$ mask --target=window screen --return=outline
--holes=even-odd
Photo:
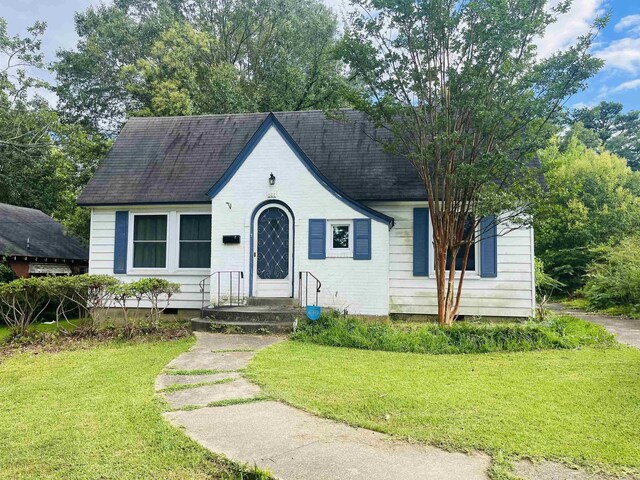
[[[179,268],[209,268],[211,259],[211,215],[180,215],[180,237]]]
[[[134,220],[133,259],[133,268],[166,268],[167,215],[135,215]]]

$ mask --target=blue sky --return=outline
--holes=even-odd
[[[586,32],[595,18],[607,11],[611,11],[612,18],[605,30],[601,32],[592,52],[606,61],[605,68],[596,76],[590,80],[588,89],[569,100],[568,106],[591,106],[603,100],[612,100],[622,102],[626,109],[640,109],[640,0],[573,0],[573,6],[570,12],[562,17],[560,21],[549,29],[545,37],[537,42],[542,55],[568,46],[579,35]],[[77,39],[74,30],[73,13],[98,2],[94,0],[2,0],[0,15],[7,20],[10,33],[22,33],[26,27],[36,20],[47,21],[48,27],[44,40],[44,49],[48,61],[54,60],[56,49],[73,47]],[[344,12],[344,0],[323,0],[340,15]],[[559,0],[551,0],[552,4]]]

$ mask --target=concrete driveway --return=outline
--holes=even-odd
[[[617,336],[618,341],[636,348],[640,348],[640,319],[632,319],[621,316],[611,316],[587,312],[580,310],[569,308],[561,304],[549,304],[549,308],[556,312],[574,316],[583,320],[599,324],[603,326],[609,331]]]

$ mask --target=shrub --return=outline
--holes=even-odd
[[[0,313],[5,323],[21,335],[25,335],[28,328],[39,316],[46,309],[50,302],[50,298],[49,293],[45,287],[41,278],[20,278],[8,283],[0,284]]]
[[[121,308],[123,314],[124,330],[125,337],[130,338],[133,332],[133,326],[129,321],[129,313],[128,315],[129,307],[127,302],[133,299],[137,300],[136,309],[139,305],[141,296],[135,287],[134,283],[117,283],[107,287],[106,292],[112,301]]]
[[[564,284],[556,280],[545,272],[544,264],[542,260],[535,258],[534,261],[534,270],[535,284],[538,318],[540,320],[546,320],[546,307],[554,291],[564,286]]]
[[[599,309],[622,305],[640,308],[640,235],[624,238],[618,245],[599,248],[600,259],[589,266],[587,276],[587,282],[581,291],[591,306]]]
[[[77,309],[82,318],[92,320],[84,323],[90,332],[97,328],[102,315],[106,315],[108,307],[113,303],[123,310],[125,336],[130,336],[133,331],[130,319],[129,311],[134,301],[136,311],[144,298],[150,301],[150,317],[151,325],[154,330],[158,329],[160,316],[167,307],[174,294],[180,291],[180,285],[163,279],[149,278],[129,283],[121,283],[117,278],[106,275],[86,275],[55,277],[38,277],[15,280],[9,283],[0,284],[0,318],[23,335],[30,324],[36,321],[49,305],[55,305],[56,322],[62,317],[67,318],[67,312]]]
[[[568,316],[554,317],[544,322],[508,323],[498,323],[460,322],[447,327],[434,324],[415,325],[411,324],[371,323],[352,317],[344,317],[334,314],[323,314],[314,327],[307,321],[291,336],[295,340],[333,346],[401,352],[441,354],[482,353],[502,351],[524,351],[546,349],[560,349],[591,345],[606,345],[614,342],[613,337],[603,327]]]
[[[7,265],[2,263],[0,263],[0,283],[7,283],[12,281],[16,279],[17,278],[15,274],[11,268]]]
[[[151,306],[150,311],[150,320],[152,328],[157,329],[159,324],[160,316],[168,306],[173,295],[180,291],[180,285],[163,279],[155,278],[147,278],[136,281],[131,284],[132,292],[149,301]],[[165,303],[161,308],[160,304],[163,296]]]

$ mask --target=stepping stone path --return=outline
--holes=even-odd
[[[399,479],[460,480],[488,480],[489,456],[479,453],[467,454],[447,451],[434,447],[402,441],[387,435],[318,417],[281,403],[267,399],[258,387],[242,378],[239,370],[245,367],[258,350],[283,340],[286,337],[201,333],[196,332],[197,342],[195,346],[169,363],[164,373],[157,378],[156,389],[167,401],[173,410],[163,414],[170,422],[206,448],[242,464],[254,465],[282,480],[392,480]],[[557,480],[564,479],[587,480],[604,479],[549,462],[538,464],[516,461],[515,470],[524,479]]]
[[[259,387],[243,379],[238,371],[245,367],[258,350],[283,340],[286,337],[248,335],[196,333],[197,341],[195,346],[169,363],[164,373],[157,378],[156,389],[168,402],[173,411],[165,413],[165,417],[173,424],[184,429],[188,435],[213,452],[222,453],[234,461],[259,467],[282,479],[434,479],[461,480],[486,479],[490,460],[488,456],[480,454],[469,455],[449,452],[433,447],[407,443],[373,431],[348,426],[342,423],[320,418],[275,401],[266,400]]]
[[[167,402],[172,409],[186,409],[214,404],[234,403],[261,397],[261,391],[259,387],[242,379],[238,371],[246,366],[258,349],[263,348],[284,339],[284,337],[196,333],[197,343],[192,349],[176,358],[167,365],[165,372],[156,379],[156,390]]]

